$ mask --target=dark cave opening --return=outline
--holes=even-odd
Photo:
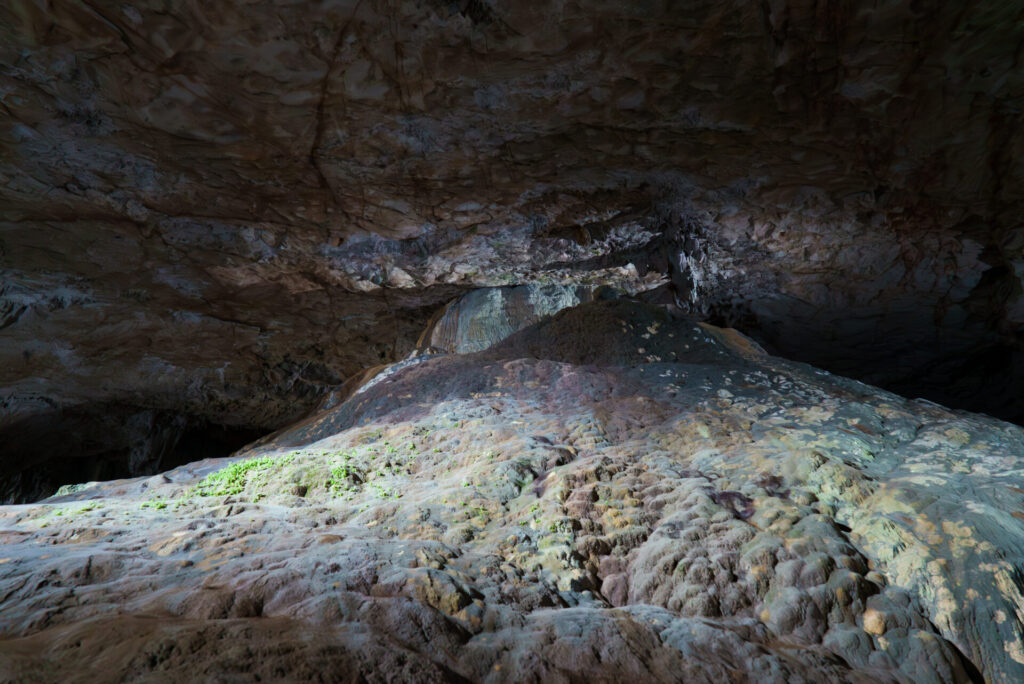
[[[200,460],[225,457],[252,442],[268,434],[269,430],[206,423],[189,429],[182,433],[175,446],[161,461],[160,470],[166,470]]]
[[[872,335],[862,339],[835,339],[822,332],[802,327],[765,328],[755,317],[713,312],[706,318],[712,325],[734,328],[755,340],[770,354],[811,365],[834,374],[861,381],[910,399],[921,398],[951,409],[986,414],[1005,421],[1024,426],[1024,398],[1019,389],[1024,379],[1024,351],[1020,344],[1004,338],[984,337],[971,343],[951,343],[941,330],[926,328],[917,330],[915,335],[893,341],[897,333],[880,325]]]
[[[936,325],[929,310],[899,316],[866,318],[855,328],[836,333],[800,316],[766,318],[758,315],[750,303],[726,302],[710,305],[706,311],[687,311],[691,315],[719,327],[735,329],[753,339],[769,353],[789,360],[808,364],[837,375],[861,381],[910,399],[921,398],[952,409],[986,414],[1005,421],[1024,426],[1024,396],[1019,389],[1024,383],[1024,338],[1009,331],[997,334],[982,325],[979,317],[968,319],[961,331]],[[680,301],[672,284],[641,294],[641,300],[674,308]],[[822,316],[825,320],[844,321],[844,311]],[[854,321],[857,317],[850,312],[845,319]],[[906,325],[910,318],[916,325]]]
[[[114,404],[55,410],[46,415],[33,416],[2,429],[6,467],[0,474],[0,502],[7,504],[28,503],[53,496],[62,486],[151,475],[199,460],[224,457],[266,434],[270,430],[249,426],[236,426],[212,423],[199,417]]]

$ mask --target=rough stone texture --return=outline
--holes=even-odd
[[[254,446],[237,459],[198,462],[151,478],[77,485],[40,504],[0,507],[0,673],[18,673],[14,681],[115,679],[298,679],[391,681],[942,682],[1018,682],[1024,677],[1022,572],[1024,568],[1024,429],[986,417],[950,411],[768,355],[737,332],[698,324],[660,308],[619,299],[567,309],[479,353],[428,357],[363,388],[343,403]]]
[[[101,429],[102,417],[116,413],[127,426],[152,415],[162,421],[148,452],[161,453],[180,431],[215,425],[268,429],[283,426],[315,405],[327,389],[363,368],[405,356],[433,311],[463,288],[539,281],[614,284],[636,291],[670,278],[679,304],[750,332],[774,350],[909,393],[1021,419],[1024,257],[1022,8],[1016,2],[691,2],[507,2],[503,0],[245,3],[8,0],[0,6],[0,431],[6,461],[35,462],[58,451],[99,462],[130,463],[136,429]],[[151,473],[159,458],[135,469]]]

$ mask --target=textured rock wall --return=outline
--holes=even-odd
[[[307,411],[331,387],[362,368],[404,356],[434,309],[465,288],[539,281],[653,288],[666,275],[680,304],[745,329],[779,352],[938,400],[1020,417],[1024,186],[1021,54],[1024,26],[1017,3],[693,2],[397,2],[197,3],[11,0],[0,7],[0,425],[8,456],[31,453],[39,435],[26,421],[44,416],[48,432],[67,434],[67,453],[105,453],[125,461],[135,432],[113,429],[87,449],[74,437],[72,416],[157,412],[172,424],[274,428]]]

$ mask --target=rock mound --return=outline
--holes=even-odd
[[[14,681],[113,679],[319,679],[323,681],[692,681],[1015,682],[1024,678],[1021,578],[1024,574],[1024,430],[986,417],[951,412],[766,355],[744,339],[625,299],[569,308],[477,353],[435,356],[397,370],[333,408],[230,460],[198,462],[149,479],[93,484],[37,505],[0,507],[0,669]]]

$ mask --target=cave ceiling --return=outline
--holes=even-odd
[[[909,395],[1024,421],[1024,163],[1024,9],[1016,2],[661,2],[323,2],[11,1],[0,7],[0,430],[6,457],[27,467],[59,449],[84,458],[128,458],[141,473],[190,429],[274,430],[308,412],[330,389],[366,367],[403,357],[438,307],[469,289],[540,282],[608,287],[672,304],[718,324],[737,327],[774,352]]]

